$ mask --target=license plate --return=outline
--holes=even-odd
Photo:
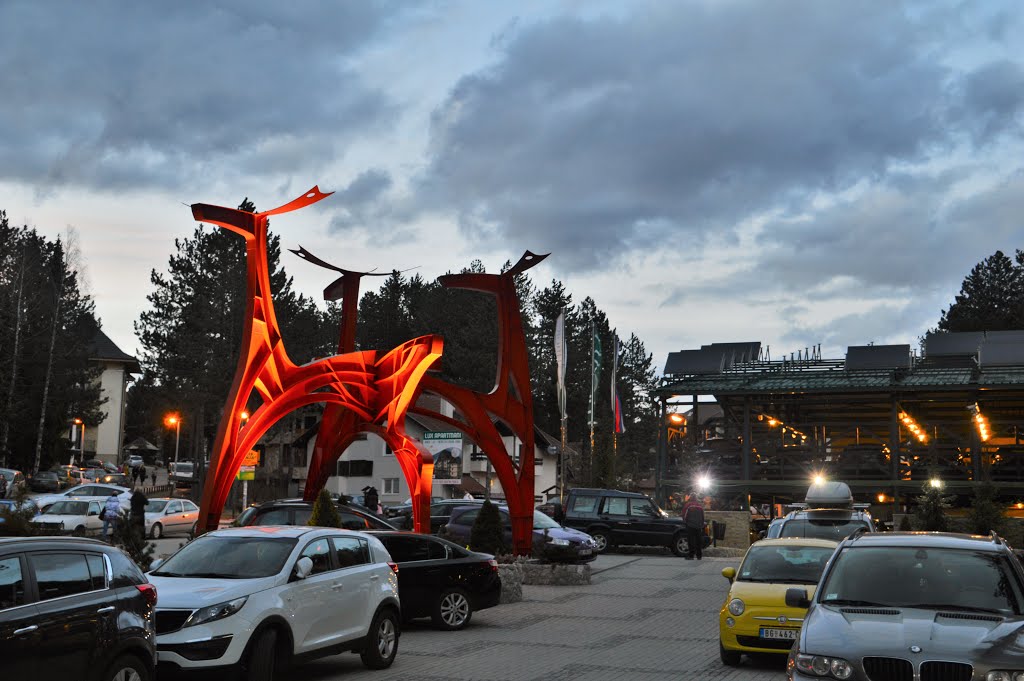
[[[579,555],[591,555],[592,551],[591,549],[580,549],[579,551]]]
[[[765,639],[788,640],[796,640],[799,630],[797,629],[790,629],[770,628],[762,627],[760,630],[760,637]]]

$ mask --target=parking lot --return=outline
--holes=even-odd
[[[717,614],[728,586],[720,572],[723,567],[739,564],[737,559],[707,558],[702,561],[687,561],[673,556],[602,555],[595,561],[592,585],[581,587],[524,586],[524,601],[478,612],[468,628],[458,633],[431,630],[427,621],[408,627],[402,635],[398,657],[391,668],[381,672],[365,671],[356,655],[335,656],[301,666],[289,676],[295,681],[367,680],[440,681],[445,679],[472,680],[560,681],[565,680],[653,681],[713,679],[755,681],[783,678],[784,658],[748,662],[735,669],[722,666],[718,654]]]

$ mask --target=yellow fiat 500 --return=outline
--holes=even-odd
[[[729,666],[739,665],[742,653],[770,653],[787,654],[796,639],[807,609],[788,607],[785,603],[786,589],[803,584],[811,596],[828,561],[837,545],[835,541],[815,539],[788,538],[758,541],[749,548],[738,569],[730,567],[722,570],[722,575],[730,580],[731,586],[720,612],[720,654],[722,662]]]

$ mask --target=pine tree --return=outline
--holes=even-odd
[[[997,500],[998,490],[989,482],[984,482],[975,487],[971,506],[968,516],[971,533],[982,535],[987,535],[993,531],[1000,532],[1004,524],[1004,513]]]
[[[155,546],[146,539],[143,532],[139,532],[139,523],[133,520],[130,513],[121,513],[113,527],[112,538],[112,543],[125,551],[143,572],[148,571],[154,558]],[[144,528],[144,518],[141,526]]]
[[[485,500],[472,526],[469,546],[471,550],[496,555],[505,552],[504,538],[501,515],[496,506],[489,501]]]
[[[964,280],[960,292],[951,306],[943,312],[937,328],[942,331],[970,331],[1024,329],[1024,251],[1016,250],[1016,263],[999,250],[975,266]]]
[[[914,513],[914,525],[916,530],[944,532],[949,528],[946,512],[951,507],[948,497],[943,494],[941,488],[930,486],[925,488],[923,494],[917,497],[917,507]]]
[[[341,518],[337,508],[329,493],[326,489],[321,489],[314,504],[310,519],[307,524],[311,526],[341,528],[342,524]]]

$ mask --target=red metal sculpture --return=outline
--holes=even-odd
[[[203,203],[191,206],[195,220],[215,224],[243,236],[246,241],[247,275],[247,309],[240,358],[220,422],[201,501],[199,531],[216,530],[229,490],[245,455],[274,423],[292,410],[313,403],[333,404],[369,422],[387,424],[381,431],[404,452],[402,465],[411,489],[418,493],[426,487],[428,496],[432,477],[432,463],[411,460],[410,452],[416,452],[416,446],[403,433],[405,413],[414,402],[419,382],[427,370],[441,356],[442,340],[432,335],[411,340],[378,359],[376,351],[350,352],[298,366],[287,355],[275,315],[270,288],[267,255],[267,228],[269,216],[300,209],[329,196],[315,187],[301,197],[275,209],[257,214]],[[243,425],[241,415],[254,389],[263,402]]]
[[[517,554],[530,554],[532,539],[534,495],[534,439],[531,383],[519,302],[515,288],[515,276],[529,269],[546,258],[527,251],[515,266],[502,274],[466,273],[440,277],[444,286],[480,291],[497,297],[499,348],[496,385],[488,394],[482,394],[426,375],[415,388],[441,397],[453,405],[464,420],[457,420],[424,408],[412,406],[410,410],[439,420],[464,433],[482,449],[493,465],[506,496],[513,525],[513,548]],[[325,409],[308,475],[306,496],[310,498],[326,482],[338,459],[360,431],[379,432],[379,427],[355,414],[346,412],[342,407],[329,404]],[[336,268],[301,250],[297,254],[311,262],[343,274],[324,291],[328,301],[343,297],[342,325],[339,352],[354,350],[354,345],[359,278],[366,275]],[[430,480],[421,475],[417,481],[427,486],[413,491],[413,515],[416,531],[429,532]],[[498,421],[504,423],[522,444],[519,452],[508,452],[496,425]],[[413,461],[418,454],[420,466],[426,466],[428,454],[417,444],[416,452],[405,453],[405,461]],[[390,446],[398,453],[397,445],[388,439]]]

